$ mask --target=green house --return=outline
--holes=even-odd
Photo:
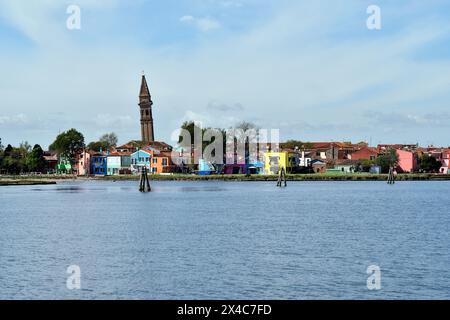
[[[58,162],[57,169],[57,173],[60,174],[68,174],[72,173],[72,166],[70,161],[67,157],[63,156],[60,156]]]

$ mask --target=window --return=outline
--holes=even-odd
[[[168,160],[169,159],[166,158],[162,159],[162,164],[163,166],[167,166],[168,164]]]
[[[146,162],[149,162],[150,160],[150,158],[148,156],[146,159]]]
[[[152,173],[155,174],[157,173],[157,168],[152,168]]]
[[[158,159],[157,158],[153,158],[153,163],[156,164],[158,163]]]
[[[148,115],[149,117],[149,111],[147,109],[145,113],[147,117]]]

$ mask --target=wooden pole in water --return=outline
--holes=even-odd
[[[287,187],[287,181],[284,167],[282,167],[281,171],[280,171],[277,183],[277,187],[282,187],[284,182],[284,187]]]
[[[142,192],[144,191],[143,186],[143,171],[141,171],[140,178],[139,187],[139,191]]]
[[[148,176],[147,169],[146,167],[145,170],[145,178],[146,182],[147,192],[151,192],[151,188]]]
[[[390,184],[395,184],[395,177],[393,167],[390,167],[388,176],[388,180],[387,183]]]

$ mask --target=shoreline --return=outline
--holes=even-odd
[[[56,185],[57,183],[56,181],[52,181],[36,180],[23,179],[9,180],[4,180],[0,179],[0,187],[3,186],[19,186],[38,185]]]
[[[0,176],[0,186],[40,185],[45,185],[56,184],[62,181],[139,181],[140,175],[106,176],[91,176],[87,177],[81,176],[63,175],[65,176],[43,175],[30,177],[26,176]],[[273,182],[278,180],[278,176],[274,175],[253,175],[249,176],[241,175],[216,175],[204,176],[175,174],[173,175],[149,175],[149,181],[218,181],[241,182],[263,182],[268,181]],[[287,181],[291,182],[298,181],[387,181],[388,175],[384,174],[377,175],[373,174],[300,174],[292,175],[286,175]],[[450,181],[450,175],[424,174],[400,174],[396,177],[396,181]]]

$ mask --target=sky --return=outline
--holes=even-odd
[[[121,143],[140,138],[138,97],[142,71],[146,74],[152,96],[156,139],[172,143],[171,136],[184,120],[201,121],[204,126],[228,128],[241,121],[253,122],[260,128],[279,129],[282,140],[293,139],[305,141],[365,141],[375,145],[379,143],[418,143],[422,145],[450,146],[450,2],[446,0],[399,0],[395,1],[335,0],[99,0],[0,0],[0,137],[3,143],[16,145],[23,141],[48,147],[60,132],[74,127],[83,133],[87,142],[94,141],[106,132],[116,132]],[[369,5],[377,5],[381,10],[381,30],[369,30],[366,24]],[[81,13],[81,29],[67,29],[68,5],[78,5]]]

